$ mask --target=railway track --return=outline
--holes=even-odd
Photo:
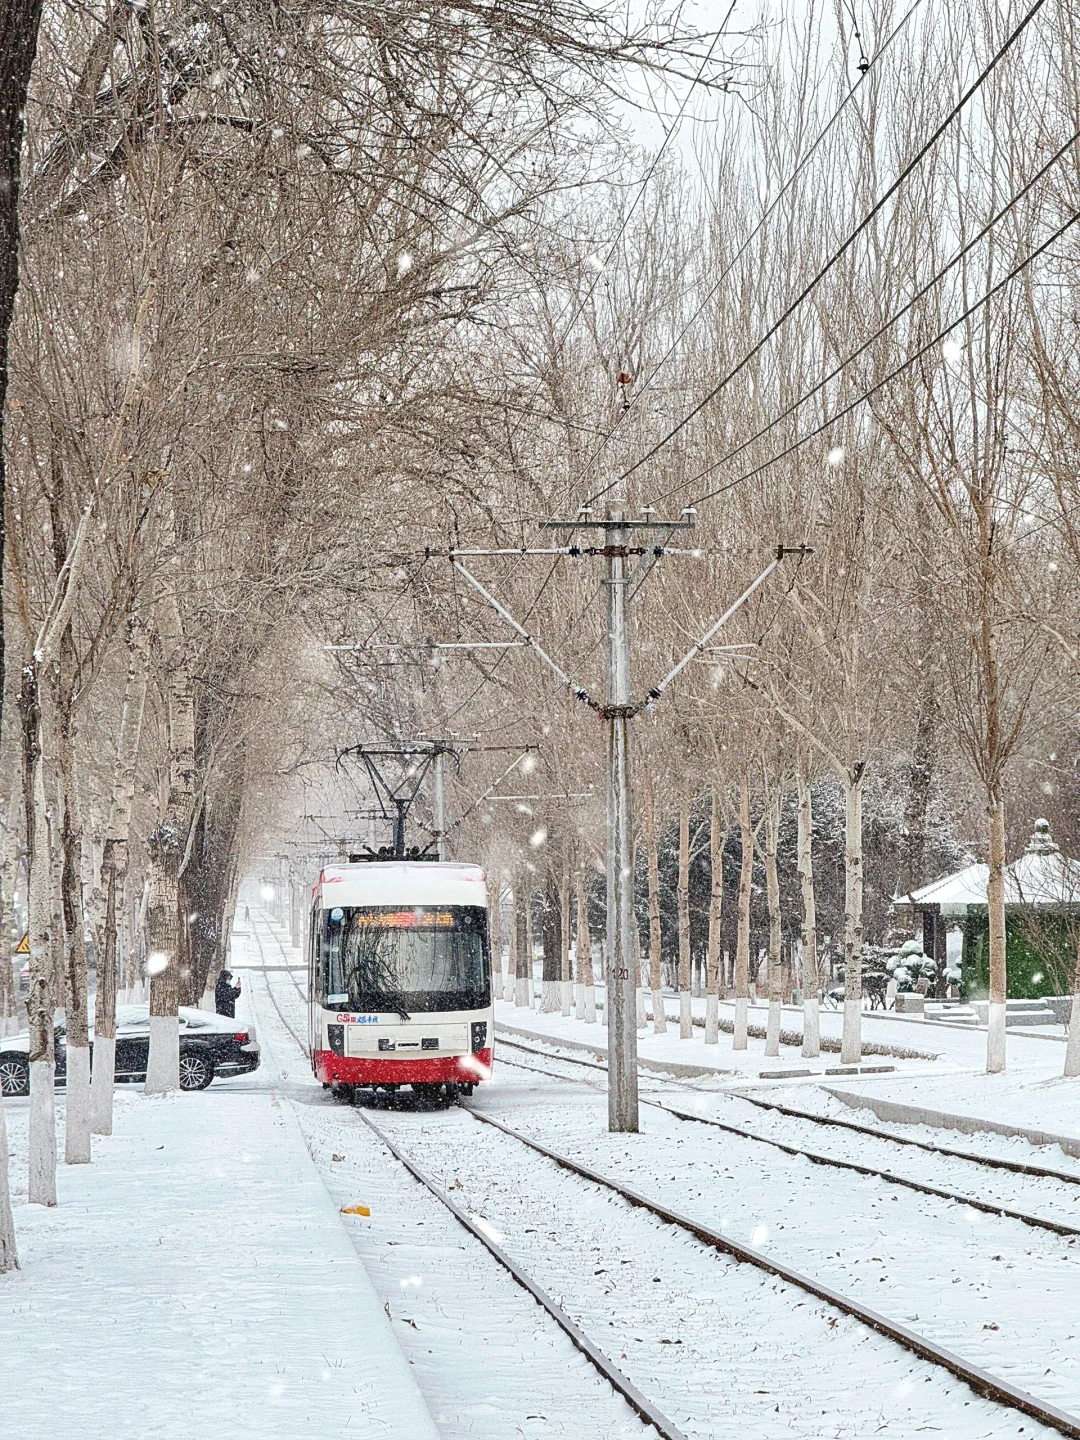
[[[358,1109],[359,1116],[391,1153],[453,1216],[456,1221],[479,1241],[560,1327],[575,1347],[628,1403],[638,1416],[665,1440],[686,1440],[685,1436],[669,1418],[641,1392],[567,1314],[551,1295],[531,1277],[448,1195],[405,1154],[370,1116]],[[265,964],[265,951],[257,928],[252,928],[263,964],[260,971],[267,994],[279,1018],[294,1042],[306,1053],[306,1045],[285,1014],[269,981],[269,972]],[[306,1005],[304,991],[289,970],[289,978]],[[272,932],[284,956],[284,948],[276,932]]]
[[[743,1243],[560,1152],[465,1104],[459,1107],[473,1122],[489,1127],[586,1183],[609,1191],[666,1226],[674,1226],[710,1250],[756,1268],[814,1297],[960,1380],[980,1396],[1037,1421],[1062,1434],[1080,1439],[1080,1418],[961,1357],[948,1348],[757,1249]],[[534,1276],[529,1274],[488,1232],[410,1156],[395,1138],[362,1109],[358,1115],[387,1149],[534,1298],[640,1416],[666,1438],[685,1440],[681,1431],[590,1338]],[[1075,1229],[985,1204],[986,1210],[1074,1236]],[[264,966],[265,986],[281,1022],[301,1049],[307,1048],[278,1001]],[[551,1056],[541,1050],[531,1052],[541,1058],[603,1071],[606,1067],[592,1060]],[[911,1181],[909,1187],[971,1206],[971,1198]],[[718,1127],[801,1155],[807,1152],[722,1123]],[[704,1118],[680,1113],[668,1104],[646,1101],[678,1119],[695,1122]],[[886,1172],[846,1163],[838,1167],[890,1178]],[[523,1064],[520,1068],[562,1079],[569,1077]],[[986,1158],[959,1151],[959,1157],[981,1163]],[[894,1139],[885,1133],[859,1126],[876,1138]],[[291,982],[302,1000],[304,990],[290,973]],[[1038,1173],[1041,1167],[1023,1167],[1021,1173]],[[820,1157],[824,1163],[835,1163],[832,1157]],[[514,1044],[513,1048],[526,1052],[530,1048]],[[256,932],[261,957],[266,955]],[[895,1183],[905,1183],[904,1177],[892,1177]],[[815,1118],[796,1111],[799,1119]]]
[[[754,1247],[748,1246],[637,1191],[467,1105],[461,1106],[474,1120],[490,1126],[584,1180],[613,1192],[635,1207],[644,1209],[658,1220],[678,1227],[711,1249],[726,1253],[813,1295],[964,1381],[975,1393],[1030,1416],[1068,1436],[1080,1438],[1080,1418],[1042,1400],[960,1357],[950,1350],[832,1288],[806,1276]]]
[[[819,1126],[854,1133],[902,1147],[969,1162],[984,1168],[1005,1171],[1031,1178],[1056,1180],[1072,1186],[1080,1186],[1080,1174],[1001,1157],[996,1157],[897,1135],[873,1126],[840,1118],[820,1115],[740,1091],[725,1092],[731,1097],[758,1108]],[[654,1101],[642,1101],[665,1109],[680,1119],[710,1124],[761,1142],[789,1149],[789,1153],[803,1153],[813,1161],[815,1153],[784,1146],[781,1142],[749,1130],[678,1110],[670,1106],[660,1106]],[[497,1036],[500,1047],[510,1047],[547,1060],[584,1067],[606,1073],[607,1067],[604,1063],[577,1057],[558,1056]],[[521,1069],[528,1069],[559,1079],[570,1078],[537,1067],[521,1065]],[[982,1203],[963,1197],[952,1196],[980,1208],[985,1208]],[[687,1089],[685,1081],[661,1082],[660,1084],[675,1085],[680,1089]],[[1080,1233],[1076,1228],[1067,1227],[1058,1233]],[[886,1179],[893,1172],[873,1171]],[[893,1176],[893,1183],[908,1183],[901,1177]],[[988,1209],[994,1213],[1002,1213],[999,1207],[990,1205]],[[519,1063],[502,1057],[504,1063],[515,1065]],[[1014,1218],[1026,1218],[1018,1211]]]

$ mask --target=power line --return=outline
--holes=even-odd
[[[986,305],[1031,264],[1043,254],[1080,219],[1078,209],[1041,244],[1021,261],[1005,276],[955,318],[951,320],[931,339],[922,345],[904,361],[888,372],[884,377],[840,409],[826,421],[782,450],[734,479],[703,494],[696,503],[701,504],[759,474],[829,430],[853,411],[871,398],[941,342],[958,326],[962,324]]]
[[[590,503],[626,480],[674,439],[705,407],[711,403],[763,348],[824,279],[918,166],[984,83],[1047,1],[1036,0],[1032,6],[911,160],[838,248],[777,319],[735,366],[654,445],[611,482],[591,496],[586,503]]]
[[[1040,169],[982,227],[967,243],[963,246],[892,316],[886,321],[866,340],[844,358],[827,374],[760,429],[677,487],[657,498],[662,502],[686,485],[694,484],[721,466],[729,462],[796,412],[809,400],[819,393],[902,319],[969,254],[972,249],[1043,179],[1048,172],[1080,138],[1079,128]],[[948,327],[954,328],[957,321]]]
[[[907,12],[883,41],[842,100],[748,235],[640,387],[636,389],[625,407],[621,409],[609,431],[602,434],[600,442],[581,468],[571,488],[575,488],[594,464],[623,421],[650,387],[660,372],[674,354],[706,307],[722,287],[748,248],[753,242],[836,124],[864,81],[868,72],[884,54],[922,2],[915,0]],[[606,491],[599,491],[592,499],[597,498]]]
[[[691,96],[702,79],[716,47],[725,32],[738,0],[732,0],[723,20],[714,36],[707,52],[681,103],[674,119],[641,182],[634,200],[608,247],[603,267],[594,277],[585,295],[576,305],[577,314],[587,304],[624,233],[684,115]],[[451,711],[448,720],[455,717],[472,702],[493,676],[505,657],[501,655],[475,689]],[[523,624],[531,617],[555,575],[559,563],[556,556],[548,573],[525,613]],[[560,355],[570,332],[568,327],[557,345],[556,358]],[[530,398],[529,405],[533,403],[539,390],[539,384]],[[522,422],[520,418],[511,435],[516,434]],[[577,484],[576,479],[567,490]],[[575,308],[572,301],[568,309]]]

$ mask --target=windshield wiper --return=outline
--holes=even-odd
[[[406,1022],[411,1021],[411,1015],[405,1010],[399,1007],[395,1007],[395,1011],[402,1020]]]

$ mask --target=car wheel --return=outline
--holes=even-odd
[[[187,1091],[201,1090],[208,1087],[214,1077],[214,1069],[212,1061],[205,1055],[192,1051],[180,1053],[179,1062],[179,1071],[180,1089]]]
[[[30,1087],[28,1062],[16,1056],[0,1057],[0,1092],[4,1097],[24,1096],[29,1094]]]

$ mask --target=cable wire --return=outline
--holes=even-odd
[[[984,83],[1043,7],[1047,0],[1036,0],[1031,7],[917,152],[855,228],[777,319],[735,366],[656,443],[610,483],[588,498],[587,505],[626,480],[680,434],[682,430],[735,379],[827,276],[918,166]]]
[[[621,409],[609,431],[603,434],[597,447],[582,466],[571,488],[575,488],[589,471],[626,417],[651,386],[660,372],[674,354],[707,306],[723,286],[733,270],[841,117],[848,105],[856,95],[868,72],[884,54],[923,1],[915,0],[905,14],[883,41],[801,159],[731,259],[641,385],[634,392],[626,406]],[[595,499],[606,492],[602,490],[590,498]]]

